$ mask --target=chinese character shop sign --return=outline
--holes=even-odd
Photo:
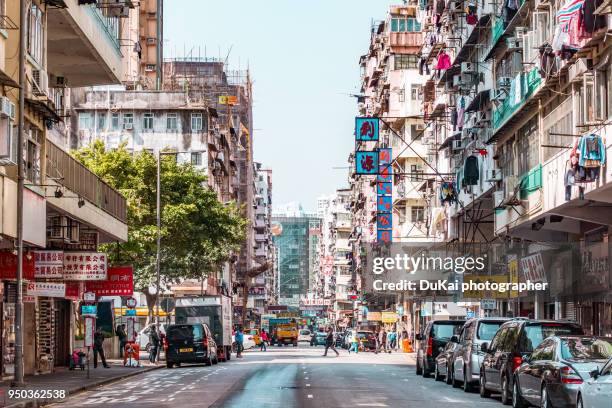
[[[377,151],[355,151],[356,169],[356,173],[364,175],[375,175],[378,173],[379,165],[379,155]]]
[[[65,297],[66,291],[66,286],[64,283],[48,282],[29,282],[27,285],[27,295],[32,296],[55,297],[61,298]]]
[[[379,141],[379,122],[378,118],[360,117],[355,117],[355,133],[356,141]]]
[[[80,281],[102,281],[107,279],[107,257],[105,253],[95,252],[64,252],[64,266],[63,275],[65,280]]]
[[[379,169],[377,179],[377,243],[392,243],[392,230],[393,226],[392,209],[393,204],[392,189],[392,148],[381,148],[379,151]]]
[[[56,278],[63,279],[64,255],[63,251],[51,250],[34,251],[35,273],[35,278],[39,278],[52,279]]]
[[[11,252],[5,251],[0,251],[0,279],[15,280],[17,273],[17,256]],[[35,265],[33,253],[27,253],[23,255],[23,279],[33,280],[35,272]]]
[[[121,267],[112,267],[108,268],[108,277],[105,281],[87,282],[86,285],[86,291],[95,293],[98,296],[133,296],[133,270],[131,266],[123,266]]]

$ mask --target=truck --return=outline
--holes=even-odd
[[[280,346],[284,344],[293,344],[295,348],[298,344],[298,338],[299,332],[296,318],[275,318],[269,320],[270,333],[272,334],[271,341],[271,345],[276,344]]]
[[[181,297],[176,299],[175,312],[175,321],[177,324],[192,323],[203,323],[207,324],[211,331],[217,345],[218,357],[219,361],[228,361],[231,359],[232,341],[232,301],[230,297],[223,295],[203,295],[199,296]]]

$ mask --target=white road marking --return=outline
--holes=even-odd
[[[312,385],[310,384],[306,384],[306,387],[310,387]]]
[[[310,399],[314,398],[313,397],[313,395],[312,394],[308,394],[307,398],[308,397]]]

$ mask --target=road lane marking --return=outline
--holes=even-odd
[[[313,397],[313,395],[312,394],[308,394],[307,398],[308,397],[310,399],[314,398]]]
[[[310,384],[306,384],[306,387],[310,387],[312,385]]]

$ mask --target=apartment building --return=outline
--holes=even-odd
[[[429,1],[420,3],[419,12],[425,33],[419,62],[428,75],[424,92],[426,138],[438,151],[437,167],[450,174],[436,182],[438,189],[443,181],[454,193],[430,207],[433,231],[453,247],[476,252],[495,243],[502,244],[504,250],[498,251],[491,274],[509,275],[518,263],[518,273],[510,278],[522,281],[530,278],[551,283],[550,290],[543,294],[522,294],[513,299],[499,298],[497,312],[525,316],[577,319],[590,333],[606,335],[612,333],[612,311],[608,256],[610,224],[610,174],[604,158],[609,151],[611,76],[609,48],[610,9],[606,2],[537,0],[512,3],[500,2]]]
[[[68,273],[67,259],[70,254],[79,253],[83,269],[97,267],[93,259],[106,259],[106,254],[98,253],[98,245],[107,242],[123,242],[127,240],[127,212],[125,198],[70,156],[51,135],[63,126],[64,100],[68,87],[119,84],[123,77],[123,56],[121,42],[123,20],[133,6],[128,0],[119,7],[99,7],[74,0],[56,1],[33,0],[27,9],[26,79],[25,94],[25,137],[23,151],[25,165],[24,214],[24,278],[28,283],[24,289],[24,374],[45,373],[68,364],[70,354],[76,344],[75,336],[78,323],[76,309],[85,287],[83,274]],[[19,15],[19,1],[0,1],[1,26],[0,47],[0,81],[2,85],[0,125],[0,187],[2,194],[0,205],[0,241],[1,275],[0,330],[2,334],[0,356],[2,377],[11,377],[15,369],[15,344],[16,260],[13,244],[17,231],[17,120],[19,113],[18,95]],[[101,270],[106,274],[106,263]]]

